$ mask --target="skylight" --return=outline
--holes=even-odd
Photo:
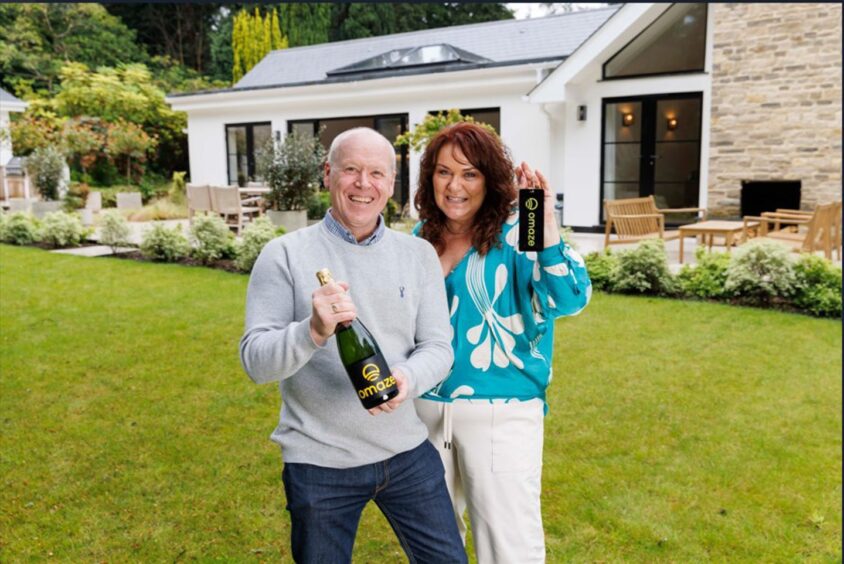
[[[436,44],[424,46],[396,49],[327,72],[327,76],[403,69],[415,67],[454,64],[472,64],[492,62],[488,59],[448,44]]]

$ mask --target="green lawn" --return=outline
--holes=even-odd
[[[49,559],[73,562],[290,561],[279,452],[268,439],[277,419],[279,402],[275,385],[255,386],[241,370],[237,356],[247,277],[208,269],[60,256],[40,250],[0,247],[0,562]],[[711,304],[597,294],[581,316],[558,321],[554,377],[546,426],[543,508],[549,562],[841,561],[842,480],[841,323],[789,314]],[[378,510],[369,506],[355,547],[355,562],[403,562],[398,543]]]

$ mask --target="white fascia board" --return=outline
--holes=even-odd
[[[528,94],[527,99],[533,103],[565,103],[565,86],[575,79],[597,59],[607,58],[623,46],[668,8],[671,3],[626,3],[583,43],[541,83]]]
[[[27,108],[29,104],[24,101],[3,101],[0,105],[2,105],[2,110],[9,112],[24,112]]]
[[[264,106],[277,106],[281,104],[314,103],[325,101],[348,103],[358,100],[364,101],[379,96],[421,95],[429,92],[432,96],[458,92],[483,92],[520,87],[526,92],[536,84],[537,69],[553,66],[553,63],[535,63],[494,68],[419,75],[390,77],[383,79],[297,86],[200,94],[188,96],[166,97],[165,101],[176,111],[217,111],[235,108],[239,110]]]

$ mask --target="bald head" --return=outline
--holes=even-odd
[[[334,138],[329,149],[327,161],[332,168],[336,168],[345,147],[350,147],[357,143],[374,143],[383,147],[384,157],[389,162],[389,169],[391,173],[395,173],[396,155],[395,149],[390,141],[381,134],[371,128],[363,127],[358,127],[344,131]]]

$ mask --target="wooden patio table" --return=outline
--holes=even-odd
[[[713,240],[715,236],[724,236],[726,249],[729,252],[733,244],[735,236],[741,234],[744,228],[744,222],[740,221],[714,220],[709,220],[701,222],[679,226],[680,235],[679,262],[682,265],[684,257],[684,237],[701,235],[704,243],[706,243],[708,252],[710,252],[713,244]],[[747,224],[749,228],[756,228],[760,224],[757,222],[751,222]]]

